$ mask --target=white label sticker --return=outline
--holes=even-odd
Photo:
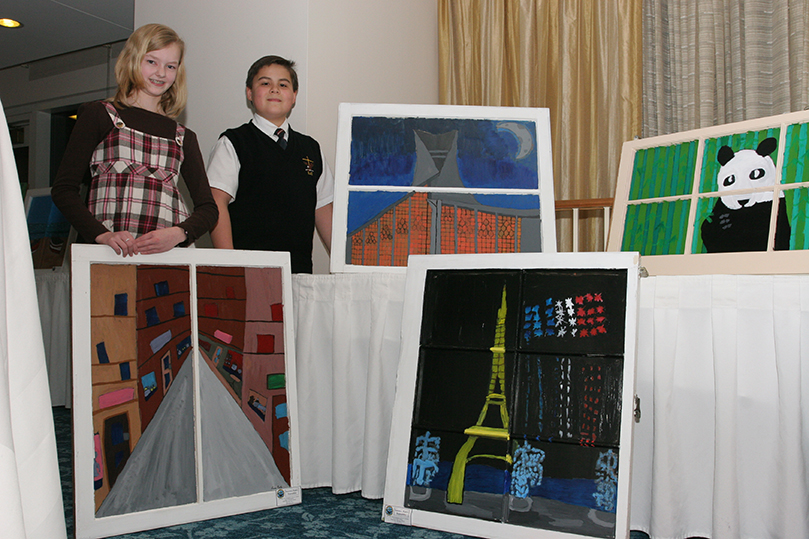
[[[384,507],[384,522],[412,526],[412,513],[411,509],[388,505]]]
[[[302,493],[300,487],[293,487],[289,488],[283,488],[276,491],[277,506],[285,506],[299,504],[302,500]]]

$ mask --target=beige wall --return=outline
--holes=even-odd
[[[309,18],[309,68],[307,79],[309,90],[307,126],[310,134],[320,142],[330,165],[334,171],[338,106],[340,102],[438,104],[438,65],[437,0],[311,0]],[[320,244],[314,253],[315,273],[328,273],[329,259]]]
[[[438,67],[437,0],[311,0],[309,20],[309,71],[307,75],[310,91],[308,107],[308,131],[322,143],[328,160],[333,166],[336,137],[338,104],[342,102],[366,103],[438,104]]]

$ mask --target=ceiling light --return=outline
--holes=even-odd
[[[0,27],[12,28],[16,28],[24,26],[19,22],[15,20],[6,18],[0,18]]]

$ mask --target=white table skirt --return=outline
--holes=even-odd
[[[809,485],[806,474],[809,448],[809,276],[684,276],[641,279],[636,389],[641,401],[642,421],[635,426],[631,513],[631,528],[645,531],[656,538],[701,537],[724,538],[809,537]],[[302,483],[304,487],[329,486],[337,493],[359,491],[368,498],[382,498],[400,341],[401,318],[404,295],[403,274],[345,274],[341,275],[295,275],[293,281]],[[69,381],[51,371],[51,390],[55,405],[59,396],[69,394]],[[61,347],[64,339],[42,319],[47,351]],[[60,356],[52,356],[47,365],[61,373],[69,373]],[[37,292],[58,295],[50,286],[41,276],[37,275]],[[51,309],[54,318],[61,309]]]
[[[296,320],[296,357],[301,449],[302,483],[304,487],[330,486],[336,494],[357,491],[370,498],[381,498],[383,494],[391,419],[398,363],[404,292],[404,275],[376,274],[338,275],[296,275],[293,279],[294,312]]]
[[[70,406],[72,398],[70,313],[70,290],[69,273],[66,268],[58,268],[54,270],[35,270],[35,278],[42,331],[52,406]]]
[[[661,538],[687,537],[736,538],[809,538],[809,485],[806,474],[809,438],[809,276],[714,276],[649,277],[641,281],[638,341],[637,392],[641,399],[642,419],[636,427],[633,466],[631,527]]]

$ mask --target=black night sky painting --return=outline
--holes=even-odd
[[[409,508],[602,538],[615,537],[627,283],[627,270],[580,269],[528,270],[427,270],[425,283],[417,376],[410,440],[405,505]]]

